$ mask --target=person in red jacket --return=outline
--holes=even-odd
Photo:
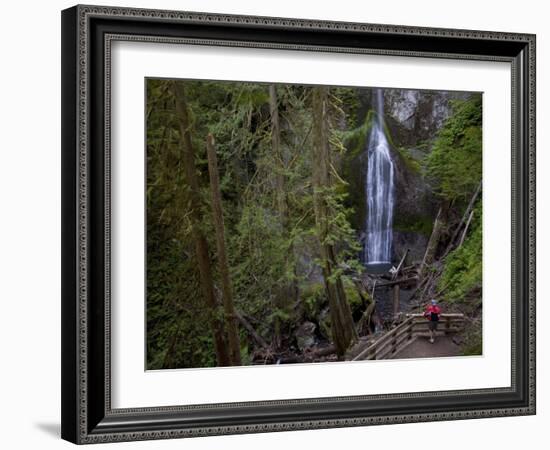
[[[424,313],[424,317],[425,317],[429,320],[430,343],[434,343],[435,332],[436,332],[439,319],[440,319],[441,309],[438,305],[436,300],[432,299],[430,304],[426,309]]]

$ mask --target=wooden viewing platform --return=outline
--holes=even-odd
[[[395,355],[417,339],[419,337],[425,335],[429,332],[428,326],[429,322],[422,314],[407,314],[405,320],[396,327],[384,334],[374,342],[367,343],[365,348],[358,353],[350,359],[353,361],[382,359],[390,359]],[[464,326],[464,314],[451,313],[449,314],[441,314],[437,331],[435,336],[445,336],[462,330]]]

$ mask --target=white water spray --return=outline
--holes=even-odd
[[[384,112],[383,93],[382,89],[376,89],[376,119],[371,130],[367,146],[368,168],[365,186],[367,203],[367,209],[366,228],[367,232],[364,253],[366,264],[382,264],[391,262],[393,213],[394,203],[394,168],[390,153],[389,145],[384,130]]]

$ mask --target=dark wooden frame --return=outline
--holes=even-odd
[[[317,21],[89,6],[76,6],[62,12],[62,438],[77,443],[86,443],[317,428],[535,414],[535,35],[524,34]],[[444,58],[507,61],[512,65],[512,325],[512,385],[508,388],[425,392],[418,394],[375,395],[224,404],[126,409],[112,409],[110,399],[110,140],[110,41],[119,39],[153,42],[182,42],[199,44]]]

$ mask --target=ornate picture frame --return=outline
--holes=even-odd
[[[243,16],[78,5],[62,11],[62,438],[78,444],[338,427],[535,414],[535,35],[526,34]],[[227,403],[163,406],[117,409],[111,403],[111,348],[110,195],[110,152],[111,46],[116,40],[175,44],[182,43],[202,45],[448,59],[508,62],[511,66],[512,106],[511,129],[512,164],[511,357],[510,387],[407,393],[325,397]]]

